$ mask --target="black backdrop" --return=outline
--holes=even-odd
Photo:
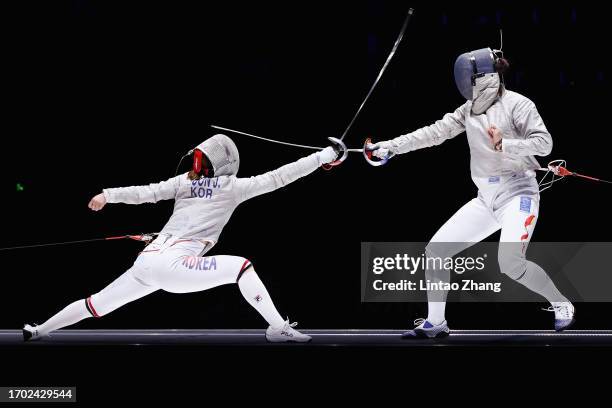
[[[109,205],[97,214],[86,209],[89,198],[105,187],[144,184],[169,178],[182,154],[214,132],[207,126],[213,123],[299,143],[320,144],[342,132],[367,91],[392,46],[409,5],[417,10],[397,55],[346,141],[352,147],[360,146],[367,135],[381,141],[430,123],[463,103],[452,80],[452,65],[459,52],[499,44],[498,27],[504,28],[504,50],[513,68],[506,78],[508,87],[534,100],[555,140],[552,158],[566,158],[572,168],[610,178],[607,115],[610,73],[606,60],[604,13],[601,5],[499,2],[440,5],[375,0],[349,3],[312,1],[286,2],[138,2],[78,1],[19,3],[5,14],[3,65],[2,210],[2,246],[90,238],[161,229],[172,209],[172,202],[141,206]],[[424,241],[476,191],[469,177],[469,156],[464,134],[440,146],[399,157],[383,168],[372,168],[357,154],[331,172],[320,171],[282,190],[247,202],[235,212],[213,253],[241,255],[252,260],[281,312],[308,328],[403,328],[425,312],[425,304],[360,304],[359,242],[364,241]],[[3,274],[0,299],[0,328],[16,328],[25,322],[41,322],[66,304],[97,291],[130,267],[141,245],[135,242],[122,241],[0,252]],[[80,323],[79,328],[197,328],[264,327],[265,323],[242,298],[234,285],[199,293],[178,296],[160,292],[129,305],[100,320]],[[607,241],[610,223],[609,186],[568,179],[543,195],[535,241]],[[447,308],[451,326],[465,328],[550,328],[553,318],[533,304],[452,304]],[[308,152],[235,136],[242,157],[240,176],[255,175],[296,159]],[[577,328],[610,328],[610,305],[580,304]],[[609,265],[602,265],[602,273],[610,273]]]

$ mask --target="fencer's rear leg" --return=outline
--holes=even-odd
[[[147,285],[133,276],[131,268],[101,291],[87,298],[78,300],[70,304],[49,319],[44,323],[40,325],[25,325],[22,330],[24,341],[38,340],[48,335],[53,331],[75,324],[80,321],[90,317],[94,317],[99,318],[128,303],[143,297],[158,289],[152,286]]]

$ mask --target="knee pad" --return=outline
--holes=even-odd
[[[253,265],[252,264],[248,259],[244,259],[244,262],[243,262],[236,279],[236,282],[237,284],[244,273],[245,272],[250,269],[253,269]]]

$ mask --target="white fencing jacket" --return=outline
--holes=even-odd
[[[234,176],[222,176],[191,181],[185,173],[161,182],[147,185],[104,189],[103,193],[108,203],[123,203],[130,204],[153,203],[163,200],[175,199],[174,212],[160,233],[172,235],[178,238],[188,238],[209,241],[214,245],[218,240],[220,233],[235,209],[239,204],[251,198],[275,190],[311,173],[321,165],[318,153],[314,153],[296,161],[264,174],[247,178],[238,178]]]
[[[474,114],[471,110],[471,100],[467,102],[431,125],[391,140],[390,150],[397,154],[437,145],[466,131],[471,157],[470,167],[472,179],[481,193],[495,189],[506,180],[513,177],[524,176],[530,178],[537,191],[534,170],[541,167],[534,156],[546,156],[552,151],[552,139],[533,102],[521,94],[503,89],[502,93],[483,114]],[[493,125],[500,129],[503,135],[502,152],[494,151],[487,129]]]

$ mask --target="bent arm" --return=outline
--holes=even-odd
[[[275,170],[253,177],[236,179],[237,190],[241,201],[247,200],[256,196],[270,192],[285,186],[304,176],[308,175],[321,166],[320,157],[317,152],[293,162],[285,165]]]
[[[158,183],[152,183],[148,185],[104,189],[103,193],[108,203],[113,203],[137,204],[146,203],[155,203],[161,200],[174,199],[178,190],[179,180],[185,175],[180,175]]]
[[[516,105],[513,111],[514,125],[523,139],[503,139],[502,144],[502,151],[521,156],[530,156],[532,155],[545,156],[551,153],[553,144],[551,136],[546,127],[533,102],[527,99]]]
[[[452,113],[448,113],[440,120],[429,126],[426,126],[415,131],[391,140],[389,150],[396,154],[406,153],[412,151],[423,148],[438,145],[447,140],[452,138],[465,131],[465,119],[466,103],[458,108]]]

